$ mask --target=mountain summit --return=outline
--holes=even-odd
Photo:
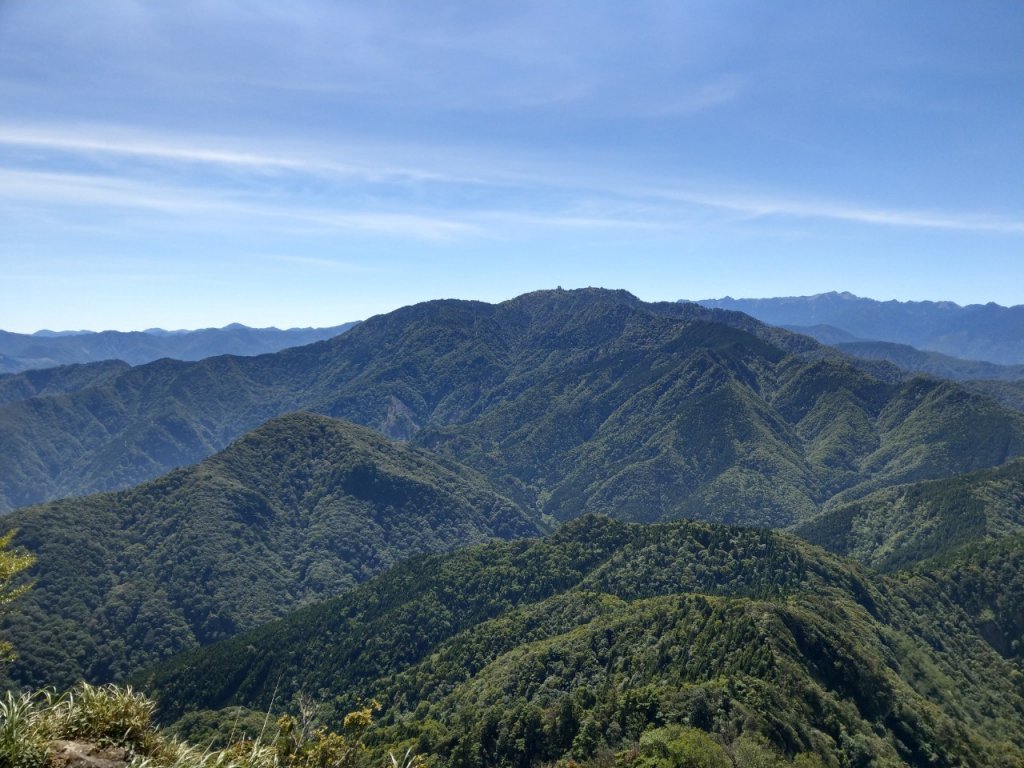
[[[564,521],[590,510],[646,521],[684,516],[781,527],[814,515],[827,504],[888,485],[985,468],[1024,453],[1024,416],[947,381],[879,378],[838,353],[807,338],[764,325],[746,315],[687,304],[647,304],[620,290],[539,291],[496,305],[466,301],[433,301],[382,314],[331,340],[253,358],[223,356],[192,363],[163,360],[115,374],[98,385],[62,395],[31,398],[0,407],[0,505],[12,508],[57,497],[122,487],[199,460],[276,415],[303,409],[363,424],[393,438],[408,439],[477,469],[522,504]]]

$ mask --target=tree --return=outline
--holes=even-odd
[[[731,762],[724,748],[705,732],[699,729],[679,724],[671,725],[648,731],[641,736],[639,744],[640,758],[637,764],[638,768],[729,768]],[[737,764],[746,768],[747,763],[737,762]]]
[[[16,576],[29,567],[35,562],[35,558],[30,554],[9,549],[15,531],[13,530],[0,537],[0,615],[5,610],[7,605],[29,588],[29,584],[15,585]],[[13,649],[9,643],[0,639],[0,662],[9,661],[13,656]]]

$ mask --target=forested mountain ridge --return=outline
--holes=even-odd
[[[843,293],[831,292],[812,296],[748,299],[723,298],[700,300],[701,305],[744,312],[772,325],[812,327],[818,325],[833,326],[861,339],[893,342],[968,360],[980,360],[1005,365],[1024,365],[1024,305],[1005,307],[994,304],[960,306],[951,302],[911,301],[878,301]]]
[[[1024,381],[1017,381],[1013,382],[988,380],[973,380],[964,382],[966,387],[972,391],[991,397],[1006,407],[1024,413]]]
[[[111,331],[58,334],[39,333],[30,335],[0,331],[0,373],[15,373],[28,370],[117,359],[136,365],[164,358],[195,361],[207,357],[226,354],[253,355],[275,352],[288,347],[303,345],[333,337],[351,328],[355,322],[327,328],[295,328],[284,330],[273,328],[251,328],[239,324],[189,331],[168,332],[159,330],[128,332]]]
[[[61,369],[9,379],[13,401],[0,408],[0,487],[8,501],[27,489],[117,485],[234,441],[220,454],[128,490],[19,509],[1,520],[39,560],[36,586],[1,628],[22,652],[6,682],[39,686],[126,679],[145,665],[188,652],[139,677],[159,695],[165,716],[235,703],[264,709],[278,686],[285,703],[298,691],[316,694],[337,714],[372,696],[387,704],[375,736],[379,745],[412,744],[452,766],[531,765],[563,759],[601,761],[604,748],[628,755],[640,738],[702,738],[735,756],[748,747],[832,765],[1014,765],[1024,748],[1024,682],[1019,632],[1024,623],[1021,550],[1024,417],[952,381],[897,375],[737,313],[676,304],[645,304],[622,291],[555,291],[533,293],[497,305],[460,301],[427,302],[369,320],[339,338],[260,357],[216,357],[193,363],[165,360],[132,368]],[[589,515],[594,512],[645,523],[680,517],[796,528],[803,535],[894,573],[882,576],[785,534],[697,522],[643,526]],[[560,524],[548,539],[486,545],[446,556],[413,556],[489,539],[533,537]]]
[[[491,538],[538,535],[541,526],[469,469],[445,463],[412,446],[395,443],[369,429],[311,414],[295,414],[275,419],[204,462],[125,491],[63,501],[17,511],[1,520],[4,530],[17,529],[16,543],[36,555],[33,588],[20,600],[17,611],[4,618],[3,633],[18,648],[19,658],[3,671],[21,685],[66,687],[85,677],[93,682],[121,681],[142,665],[257,625],[311,601],[337,595],[400,560],[418,552],[446,550]]]
[[[824,360],[807,362],[731,328],[694,321],[639,353],[628,341],[598,360],[586,360],[548,377],[536,368],[534,385],[466,424],[424,429],[415,440],[507,482],[508,491],[563,521],[585,510],[645,521],[684,516],[778,527],[808,517],[830,503],[892,483],[950,474],[969,463],[972,468],[998,463],[1021,452],[1021,417],[947,382],[919,379],[889,385],[840,361]]]
[[[965,475],[888,488],[834,509],[791,529],[808,541],[895,575],[918,590],[941,593],[963,608],[978,633],[1003,656],[1015,660],[1024,674],[1024,460],[1018,459],[1003,466]]]
[[[1024,533],[1024,459],[1016,459],[1003,466],[964,475],[887,488],[830,510],[793,528],[793,532],[806,540],[839,554],[848,555],[879,570],[891,571],[910,566],[936,556],[946,555],[965,545]]]
[[[93,363],[76,364],[42,369],[29,370],[21,373],[0,374],[0,405],[36,397],[66,394],[102,384],[129,368],[129,364],[119,360],[107,360]]]
[[[623,291],[539,291],[496,305],[462,301],[431,301],[372,318],[333,340],[253,358],[217,357],[190,364],[166,360],[130,369],[100,385],[60,396],[34,398],[0,407],[0,506],[10,509],[54,497],[126,486],[204,457],[278,413],[305,409],[365,424],[393,437],[409,438],[478,468],[527,505],[538,505],[558,519],[569,519],[584,508],[654,520],[683,514],[780,526],[815,513],[838,494],[860,493],[882,485],[972,470],[1024,453],[1024,416],[1007,412],[991,400],[943,382],[877,377],[810,339],[766,326],[742,314],[678,304],[645,304]],[[656,498],[649,490],[660,484],[666,490]]]
[[[717,744],[763,738],[782,754],[814,753],[826,764],[1014,766],[1024,750],[1024,686],[1011,667],[973,630],[961,608],[937,591],[887,580],[787,536],[756,530],[689,522],[642,526],[587,515],[541,540],[499,543],[411,561],[333,601],[307,608],[244,635],[183,656],[139,678],[144,688],[157,696],[163,717],[172,720],[187,712],[239,704],[259,710],[298,691],[315,692],[336,713],[371,695],[385,705],[375,738],[385,743],[407,742],[441,757],[443,766],[529,765],[569,756],[585,761],[603,748],[626,749],[648,728],[695,727],[716,736]]]
[[[955,380],[985,380],[1018,381],[1024,380],[1024,365],[1000,365],[984,361],[966,360],[935,352],[924,352],[908,345],[876,341],[853,341],[832,344],[839,350],[853,356],[865,359],[887,361],[907,371],[920,372]]]

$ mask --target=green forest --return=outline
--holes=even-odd
[[[708,524],[684,523],[641,526],[588,515],[543,540],[491,545],[413,561],[336,600],[310,607],[255,631],[182,656],[137,678],[161,703],[160,715],[170,723],[187,713],[239,706],[260,712],[275,698],[322,692],[324,712],[345,713],[367,695],[387,705],[369,739],[376,744],[414,743],[419,751],[441,755],[448,765],[532,765],[564,759],[599,761],[601,752],[627,753],[649,729],[697,727],[727,748],[743,735],[789,758],[812,753],[826,765],[915,764],[1013,765],[1024,730],[1024,679],[1012,658],[1004,658],[979,634],[963,630],[970,616],[953,593],[938,593],[921,577],[891,580],[778,533]]]
[[[0,667],[0,766],[43,768],[51,744],[80,735],[155,768],[372,768],[571,768],[707,766],[1020,766],[1024,757],[1024,415],[979,386],[904,372],[886,363],[861,360],[738,313],[683,304],[645,304],[624,292],[589,290],[537,292],[497,305],[457,301],[429,302],[370,319],[333,339],[268,355],[140,364],[101,363],[0,378],[0,525],[1,636],[14,652]]]

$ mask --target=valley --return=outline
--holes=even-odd
[[[695,744],[734,763],[742,753],[780,765],[1013,765],[1024,757],[1024,567],[1024,415],[977,387],[860,358],[737,313],[684,304],[647,304],[620,290],[534,292],[500,304],[438,300],[369,319],[333,339],[268,355],[55,368],[0,380],[5,505],[0,531],[14,531],[13,545],[36,556],[31,588],[2,618],[0,632],[19,653],[2,671],[7,689],[132,682],[155,699],[158,722],[194,742],[227,738],[232,722],[313,699],[319,720],[333,726],[372,698],[381,709],[363,738],[370,755],[408,748],[444,766],[644,764],[645,754]]]

